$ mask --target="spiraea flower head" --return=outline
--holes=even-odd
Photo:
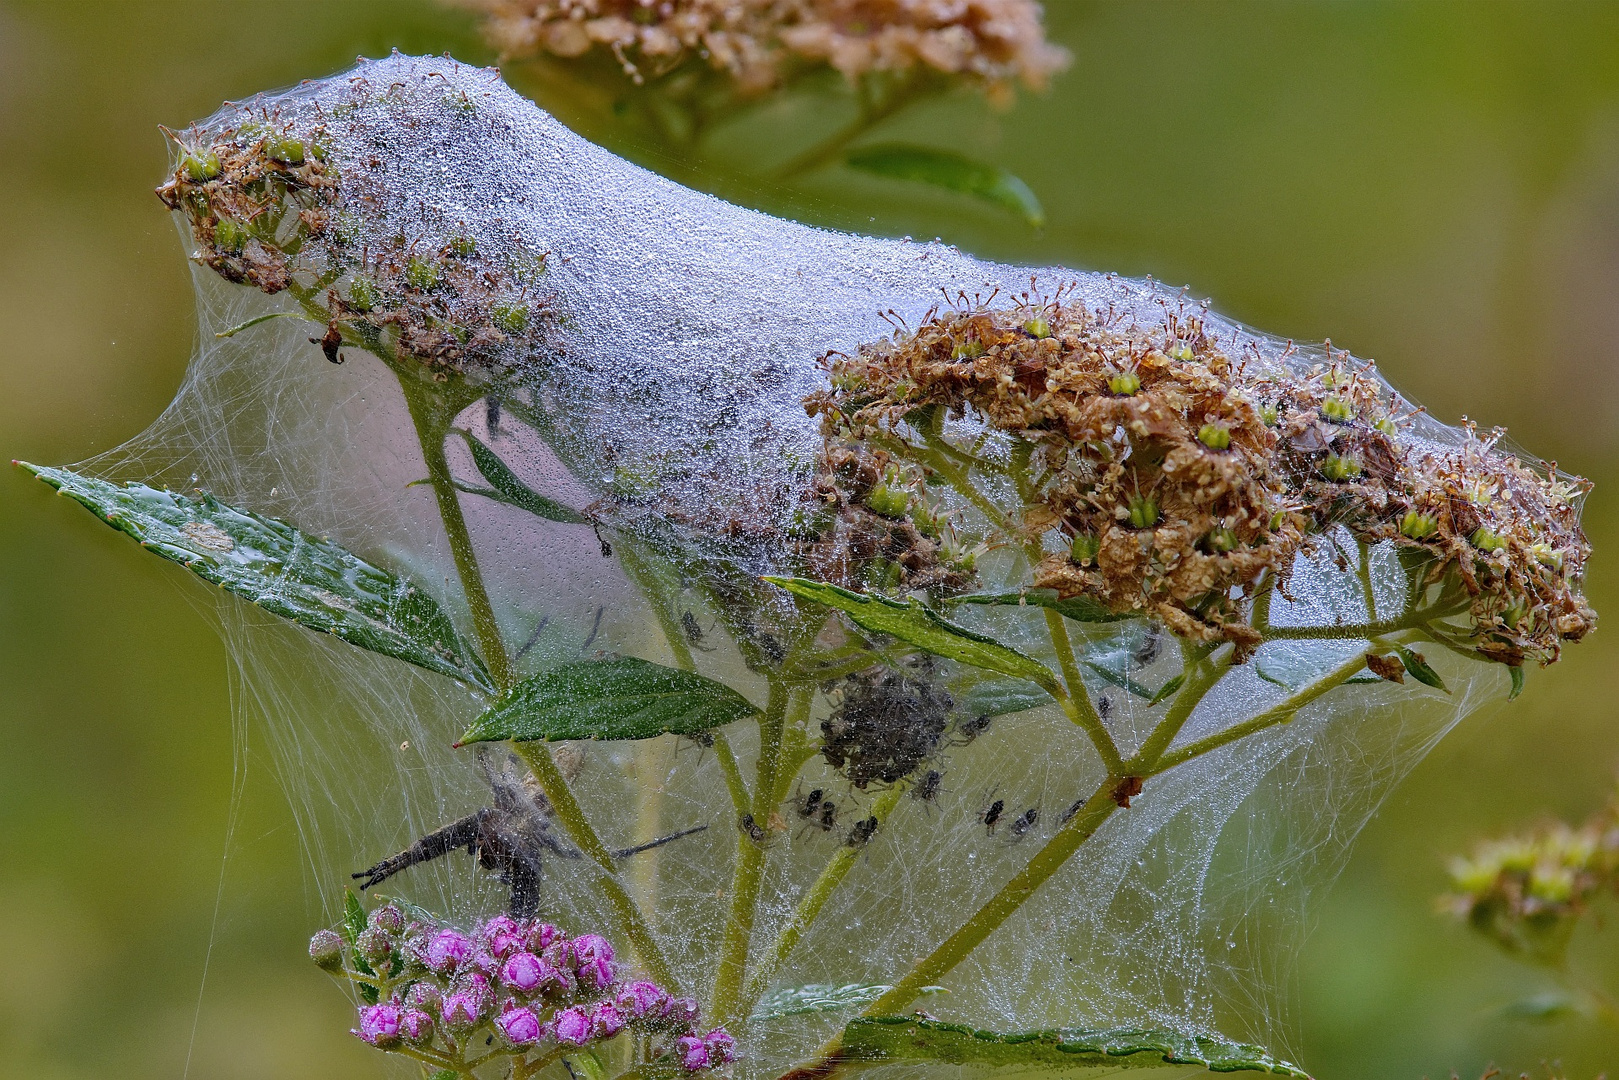
[[[698,1036],[699,1011],[695,1000],[673,997],[657,983],[642,979],[619,982],[613,945],[604,936],[590,932],[569,940],[554,926],[496,916],[467,932],[426,922],[405,924],[397,908],[374,911],[359,939],[399,924],[399,933],[413,935],[435,963],[373,968],[336,932],[322,931],[312,943],[311,955],[330,970],[344,974],[373,1003],[362,1006],[354,1035],[381,1049],[402,1052],[429,1051],[448,1060],[461,1060],[469,1050],[508,1056],[529,1065],[528,1053],[555,1052],[558,1047],[591,1048],[632,1030],[657,1060],[685,1071],[696,1071],[691,1053],[677,1045],[680,1039],[695,1039],[715,1068],[733,1061],[735,1042],[722,1027]],[[514,941],[518,947],[495,960]]]
[[[344,122],[333,115],[320,124],[259,117],[245,109],[234,121],[173,137],[178,148],[173,174],[156,192],[165,205],[185,217],[197,246],[196,260],[226,279],[272,295],[289,294],[310,316],[328,324],[324,336],[314,339],[333,363],[342,362],[344,346],[366,349],[423,366],[437,379],[459,374],[495,375],[531,364],[548,350],[554,324],[547,294],[536,287],[546,265],[543,253],[526,253],[508,242],[487,253],[459,226],[406,234],[377,215],[371,172],[382,164],[370,158],[342,159],[332,148]],[[353,90],[357,102],[369,91],[361,82]]]
[[[634,80],[667,72],[694,55],[732,78],[744,93],[757,93],[776,85],[795,68],[825,64],[853,80],[870,72],[903,72],[917,69],[974,82],[1003,95],[1015,81],[1039,89],[1070,61],[1066,51],[1045,41],[1040,6],[1032,0],[667,0],[654,4],[636,0],[460,0],[464,5],[486,13],[486,35],[507,59],[545,54],[569,60],[597,50],[610,53]]]
[[[1562,642],[1580,640],[1595,624],[1579,585],[1589,547],[1577,521],[1582,484],[1500,450],[1498,433],[1481,438],[1471,429],[1449,442],[1410,430],[1413,411],[1367,366],[1330,350],[1325,365],[1227,352],[1236,345],[1209,330],[1202,315],[1164,305],[1161,325],[1132,320],[1059,298],[1025,297],[1003,305],[969,301],[931,313],[920,326],[827,358],[829,386],[805,400],[809,413],[822,417],[827,460],[860,461],[881,455],[886,468],[918,468],[931,477],[966,464],[1014,477],[1020,496],[985,526],[1000,540],[1038,552],[1032,584],[1089,600],[1117,614],[1151,614],[1179,635],[1252,649],[1260,639],[1246,621],[1246,602],[1268,573],[1285,588],[1298,554],[1320,547],[1340,525],[1365,544],[1392,543],[1421,577],[1414,587],[1450,590],[1471,625],[1451,644],[1506,665],[1555,661]],[[1003,441],[993,461],[945,439],[946,421]]]

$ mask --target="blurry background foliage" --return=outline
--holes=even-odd
[[[779,162],[837,116],[790,102],[718,133],[701,153],[680,152],[580,97],[564,117],[620,153],[741,202],[836,228],[945,239],[984,257],[1104,269],[1192,284],[1225,312],[1275,333],[1334,341],[1378,360],[1392,381],[1448,422],[1467,412],[1598,483],[1586,517],[1596,553],[1588,592],[1599,611],[1619,612],[1613,560],[1619,533],[1619,7],[1611,4],[1116,4],[1051,0],[1047,30],[1074,58],[1045,96],[1022,91],[1004,112],[969,91],[929,96],[868,136],[963,152],[1021,176],[1046,209],[1043,232],[991,203],[833,165],[779,184],[737,155]],[[0,1077],[87,1078],[205,1077],[380,1076],[379,1057],[347,1035],[349,1004],[309,970],[302,949],[315,916],[290,813],[252,733],[233,750],[225,666],[202,587],[83,516],[26,475],[11,471],[0,486]],[[189,274],[173,227],[152,194],[168,154],[155,124],[184,125],[230,98],[332,72],[393,47],[492,62],[471,14],[424,3],[161,4],[0,4],[0,443],[7,457],[69,462],[131,437],[165,406],[181,378],[194,328]],[[1396,791],[1325,904],[1303,961],[1297,1057],[1328,1080],[1478,1074],[1491,1060],[1515,1071],[1558,1057],[1572,1077],[1619,1070],[1619,1038],[1579,1017],[1538,1025],[1508,1014],[1542,978],[1432,910],[1448,854],[1547,811],[1578,822],[1603,801],[1619,759],[1613,685],[1619,638],[1611,628],[1573,650],[1514,702],[1469,719]],[[1619,986],[1619,934],[1582,919],[1567,956],[1594,983]],[[525,93],[557,95],[527,66],[510,71]]]

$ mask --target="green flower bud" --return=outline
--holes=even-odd
[[[294,166],[303,164],[305,160],[305,148],[302,141],[290,135],[271,138],[266,145],[266,152],[272,161]]]
[[[345,946],[344,939],[332,930],[321,930],[312,936],[309,946],[309,955],[319,967],[330,972],[342,969]]]
[[[217,178],[222,170],[222,164],[219,157],[212,149],[187,149],[181,156],[181,169],[192,183],[203,183]]]
[[[1356,415],[1349,402],[1336,396],[1330,396],[1323,401],[1320,411],[1323,418],[1329,422],[1341,424],[1354,420]]]
[[[1132,396],[1140,390],[1141,385],[1139,377],[1133,371],[1128,371],[1112,376],[1109,380],[1109,388],[1112,393],[1119,396]]]
[[[983,355],[985,351],[984,345],[975,339],[970,339],[956,344],[952,350],[952,360],[974,359]]]
[[[518,335],[527,330],[529,323],[529,312],[527,306],[517,302],[498,302],[491,308],[491,318],[496,328],[509,335]]]
[[[1539,564],[1560,573],[1563,566],[1563,554],[1547,543],[1538,542],[1530,545],[1529,552],[1532,558]]]
[[[1511,629],[1517,629],[1520,623],[1528,613],[1529,605],[1523,597],[1518,597],[1504,607],[1500,613],[1500,617],[1504,625]]]
[[[1260,408],[1260,417],[1263,423],[1269,427],[1275,427],[1279,422],[1279,408],[1275,402],[1263,404]]]
[[[1156,501],[1148,497],[1137,495],[1130,498],[1128,503],[1129,520],[1133,528],[1140,529],[1150,528],[1156,525],[1159,520],[1159,509]]]
[[[1167,355],[1172,359],[1183,362],[1189,362],[1195,359],[1195,354],[1191,347],[1184,342],[1177,341],[1168,348]]]
[[[438,285],[441,275],[439,267],[432,262],[412,255],[407,261],[404,274],[407,284],[416,289],[424,291],[430,290]]]
[[[867,494],[864,501],[866,506],[875,513],[888,518],[901,518],[905,516],[910,500],[910,493],[902,489],[891,488],[885,483],[880,483]]]
[[[1225,527],[1217,527],[1205,537],[1205,545],[1211,552],[1220,553],[1225,553],[1236,549],[1240,542],[1238,537],[1232,529]]]
[[[1070,548],[1070,557],[1073,562],[1082,565],[1089,565],[1097,558],[1100,548],[1100,539],[1091,533],[1080,533],[1073,538]]]
[[[1042,315],[1036,315],[1024,324],[1024,330],[1032,337],[1038,339],[1044,339],[1051,336],[1051,329],[1047,320]]]
[[[1388,417],[1383,417],[1374,422],[1372,426],[1377,431],[1391,438],[1395,436],[1398,429],[1396,424],[1392,418]]]
[[[451,239],[447,245],[448,253],[454,257],[464,259],[471,257],[476,251],[476,242],[474,238],[466,236],[456,236]]]
[[[1506,542],[1497,533],[1486,526],[1479,526],[1469,538],[1469,542],[1476,548],[1487,553],[1495,553],[1506,549]]]
[[[216,224],[214,230],[214,244],[217,249],[232,254],[240,254],[244,249],[250,237],[248,230],[237,222],[228,218],[220,218]]]
[[[1272,532],[1278,531],[1283,527],[1286,522],[1287,516],[1287,511],[1279,510],[1272,513],[1268,522],[1268,530]]]
[[[1438,522],[1433,516],[1413,510],[1405,513],[1400,521],[1400,533],[1408,539],[1421,540],[1432,536],[1438,531]]]
[[[1322,475],[1333,482],[1345,482],[1358,478],[1363,470],[1360,464],[1353,456],[1332,454],[1322,461],[1320,468]]]
[[[1223,423],[1217,422],[1205,424],[1199,429],[1198,438],[1201,443],[1210,449],[1223,451],[1230,447],[1230,433],[1228,427]]]
[[[1574,890],[1574,874],[1569,868],[1540,865],[1534,868],[1530,875],[1528,883],[1528,894],[1538,899],[1551,903],[1566,903],[1572,898]]]
[[[1494,853],[1501,869],[1508,872],[1527,873],[1534,867],[1538,858],[1537,852],[1530,842],[1520,839],[1511,839],[1495,845]]]
[[[348,292],[348,302],[351,307],[360,312],[374,311],[382,302],[381,291],[373,280],[365,276],[357,276],[350,284]]]
[[[1498,866],[1488,862],[1477,862],[1470,860],[1458,860],[1452,864],[1450,871],[1452,882],[1458,891],[1475,895],[1487,892],[1494,888],[1499,872]]]

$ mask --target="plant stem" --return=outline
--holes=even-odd
[[[1021,871],[928,956],[913,967],[903,979],[864,1010],[867,1017],[898,1014],[928,986],[937,982],[1010,917],[1120,807],[1111,794],[1122,777],[1110,773],[1083,806],[1071,817]]]
[[[516,675],[499,630],[452,479],[444,449],[446,433],[460,407],[470,403],[446,398],[439,383],[426,388],[401,372],[400,380],[449,541],[460,581],[495,688],[503,691],[515,683]],[[619,917],[621,927],[654,977],[677,992],[673,973],[641,912],[621,884],[611,855],[587,819],[545,745],[513,743],[514,750],[530,768],[558,820],[578,847],[604,871],[599,885]]]
[[[612,856],[588,821],[549,752],[548,744],[531,742],[514,742],[513,750],[529,767],[550,803],[553,812],[570,837],[602,871],[598,884],[619,920],[620,927],[655,980],[668,986],[671,992],[679,993],[673,972],[644,916],[619,880]]]
[[[421,450],[457,571],[484,659],[497,690],[505,690],[515,682],[515,673],[506,650],[470,537],[444,450],[445,435],[454,417],[453,406],[438,399],[407,376],[401,375],[400,381],[408,408],[417,432]]]
[[[720,1024],[736,1021],[765,861],[765,840],[755,840],[746,829],[739,828],[737,857],[731,889],[731,908],[722,945],[711,1008]],[[791,690],[781,679],[772,678],[766,711],[759,721],[760,746],[751,815],[755,830],[768,829],[781,755],[783,737],[789,709],[800,700],[807,709],[809,696],[797,688]]]
[[[1357,574],[1361,586],[1368,622],[1376,622],[1378,618],[1375,591],[1372,580],[1370,563],[1371,549],[1363,539],[1358,544],[1359,562]]]
[[[827,139],[803,152],[778,169],[776,173],[777,179],[790,179],[828,164],[852,142],[880,123],[903,109],[925,91],[927,80],[912,76],[885,96],[881,102],[863,101],[859,116],[851,123]]]
[[[843,844],[802,897],[790,921],[780,930],[766,955],[760,961],[747,983],[741,1002],[749,1010],[768,989],[770,982],[852,868],[862,852],[861,848]],[[884,823],[894,809],[906,787],[896,784],[880,795],[872,805],[869,815]]]
[[[1085,732],[1100,756],[1105,769],[1110,773],[1119,773],[1123,765],[1120,752],[1097,712],[1079,672],[1063,617],[1050,609],[1043,609],[1046,624],[1059,660],[1068,693],[1059,699],[1068,718]]]
[[[1196,648],[1182,642],[1187,680],[1176,696],[1165,716],[1126,765],[1126,769],[1133,775],[1155,775],[1159,761],[1203,698],[1222,679],[1229,668],[1230,654],[1217,663],[1196,657]]]

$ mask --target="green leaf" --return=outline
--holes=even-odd
[[[1149,699],[1149,705],[1157,705],[1177,692],[1184,683],[1185,677],[1184,672],[1167,680]]]
[[[248,320],[224,331],[218,332],[215,336],[222,339],[232,337],[241,332],[252,327],[273,319],[285,317],[308,318],[302,312],[275,312],[269,314],[265,314]]]
[[[1082,661],[1083,665],[1109,683],[1137,696],[1152,701],[1154,692],[1112,667],[1088,659]]]
[[[1255,1046],[1165,1031],[1118,1029],[1101,1031],[1055,1030],[1003,1034],[962,1025],[914,1017],[860,1017],[848,1023],[843,1036],[843,1056],[860,1061],[891,1061],[920,1060],[994,1067],[1008,1066],[1048,1070],[1068,1068],[1112,1069],[1159,1065],[1193,1065],[1215,1072],[1257,1071],[1310,1080],[1306,1071]]]
[[[950,598],[948,602],[981,605],[1014,606],[1033,605],[1052,610],[1074,621],[1090,623],[1115,622],[1139,617],[1134,614],[1117,614],[1094,602],[1082,597],[1059,600],[1054,589],[1029,589],[1015,592],[971,594]]]
[[[799,596],[841,610],[865,630],[889,635],[937,655],[988,670],[1036,682],[1043,687],[1056,688],[1055,676],[1041,663],[988,637],[951,623],[915,599],[903,603],[875,595],[854,592],[829,584],[802,579],[767,576],[763,579]]]
[[[627,657],[608,660],[574,662],[544,671],[512,687],[476,719],[456,746],[483,741],[513,739],[521,741],[586,739],[639,740],[669,733],[688,735],[715,729],[758,712],[753,705],[731,688],[693,672],[667,667],[636,658]]]
[[[1254,672],[1261,680],[1291,691],[1296,690],[1320,677],[1322,673],[1342,663],[1347,657],[1340,651],[1305,642],[1274,642],[1262,647],[1254,665]],[[1375,684],[1385,681],[1374,675],[1358,675],[1346,680],[1346,685]]]
[[[1512,700],[1521,694],[1525,684],[1525,673],[1521,665],[1509,667],[1511,685],[1508,700]]]
[[[1053,700],[1050,694],[1036,685],[1025,681],[991,680],[976,684],[957,698],[957,705],[961,712],[971,717],[988,716],[995,717],[1051,704]]]
[[[1408,673],[1419,682],[1450,694],[1442,679],[1421,655],[1403,646],[1394,645],[1393,649],[1401,660]]]
[[[848,152],[844,161],[851,168],[877,176],[917,182],[975,197],[1016,214],[1038,229],[1044,222],[1043,208],[1034,194],[1022,180],[1005,169],[949,151],[896,143],[858,147]]]
[[[461,431],[477,469],[493,490],[463,489],[514,506],[551,521],[573,524],[589,524],[589,518],[534,491],[521,481],[491,448],[469,432]]]
[[[363,906],[357,895],[352,890],[345,890],[345,908],[342,932],[345,939],[351,946],[355,944],[360,933],[366,929],[367,916]]]
[[[872,985],[850,984],[840,986],[829,984],[810,984],[783,988],[763,997],[750,1015],[753,1021],[772,1020],[820,1012],[836,1011],[868,1004],[890,990],[891,986],[880,984]],[[946,992],[941,986],[928,986],[921,989],[922,995]]]
[[[487,671],[463,642],[436,600],[410,582],[365,561],[339,545],[306,534],[292,524],[228,505],[206,494],[196,499],[135,483],[119,486],[66,470],[19,463],[49,485],[77,501],[157,555],[181,564],[201,577],[281,617],[356,645],[488,689],[492,687]]]

